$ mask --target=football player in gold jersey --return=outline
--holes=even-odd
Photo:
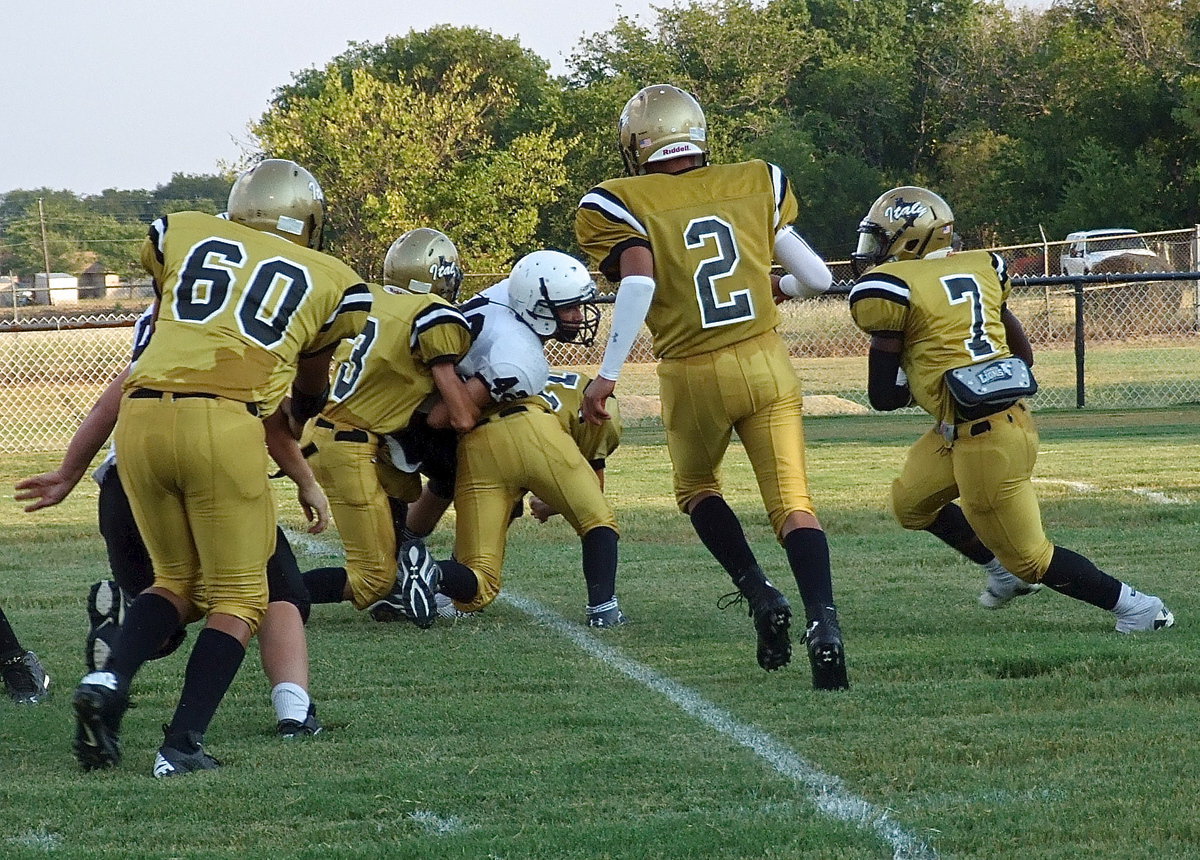
[[[584,415],[593,423],[605,417],[604,406],[643,322],[649,325],[658,366],[663,414],[677,503],[690,517],[697,534],[747,600],[758,636],[757,661],[767,671],[787,665],[791,655],[789,603],[764,575],[733,511],[721,496],[720,465],[734,429],[745,446],[776,536],[783,546],[803,601],[807,620],[806,641],[816,689],[847,688],[844,648],[834,603],[827,540],[814,511],[807,482],[799,384],[779,333],[777,301],[820,294],[832,284],[829,269],[790,226],[799,211],[795,195],[780,168],[762,161],[709,165],[704,111],[690,94],[667,84],[643,88],[626,104],[619,121],[620,146],[629,176],[606,181],[584,194],[576,214],[577,241],[610,280],[619,280],[611,334],[599,373],[584,395]],[[788,272],[781,280],[770,274],[773,260]]]
[[[859,276],[849,297],[855,323],[870,336],[868,394],[874,408],[888,411],[916,403],[937,422],[911,447],[901,474],[892,487],[892,507],[897,520],[907,529],[926,530],[981,564],[994,555],[1007,571],[1003,577],[991,576],[980,603],[998,607],[1037,583],[1114,613],[1119,633],[1164,629],[1175,620],[1160,598],[1143,594],[1097,568],[1088,558],[1047,540],[1031,478],[1038,449],[1038,435],[1025,395],[1037,389],[1027,368],[1034,363],[1031,346],[1018,319],[1007,306],[1011,286],[1002,257],[986,251],[950,252],[954,216],[943,198],[925,188],[906,186],[890,190],[876,200],[858,227],[859,241],[853,260]],[[969,375],[974,389],[956,394],[955,378]]]
[[[263,670],[271,684],[271,699],[276,711],[278,736],[285,738],[318,734],[322,729],[309,693],[309,664],[304,625],[309,613],[309,600],[297,563],[283,530],[276,528],[276,548],[267,566],[268,606],[258,634]],[[106,546],[112,578],[92,584],[88,599],[89,631],[86,638],[85,658],[89,671],[103,670],[119,637],[128,603],[154,583],[153,567],[120,479],[115,444],[93,475],[99,486],[99,527]],[[115,427],[124,384],[129,372],[128,366],[109,383],[72,437],[59,467],[16,483],[16,500],[29,502],[23,510],[31,512],[58,504],[71,493]],[[331,520],[328,503],[296,442],[283,426],[263,425],[269,431],[267,446],[273,460],[298,485],[299,501],[314,534],[323,531]],[[132,362],[136,362],[152,331],[154,307],[150,305],[135,323]],[[182,644],[187,630],[181,626],[170,635],[154,658],[169,656]]]
[[[154,567],[155,583],[134,599],[105,671],[88,673],[74,692],[76,758],[85,769],[112,767],[120,761],[119,728],[134,675],[183,620],[203,614],[207,620],[191,651],[179,702],[154,761],[153,775],[163,777],[219,766],[202,746],[204,733],[243,660],[247,643],[263,619],[267,603],[266,566],[274,548],[275,512],[268,481],[265,422],[297,425],[318,413],[326,400],[332,351],[339,341],[359,335],[371,306],[370,292],[350,267],[319,251],[325,210],[320,185],[308,171],[290,161],[271,159],[240,175],[230,192],[227,220],[197,212],[177,212],[153,222],[141,259],[154,281],[157,294],[154,331],[127,379],[115,429],[123,482]]]
[[[453,496],[455,430],[433,431],[426,424],[427,403],[435,394],[448,405],[451,425],[460,431],[472,428],[479,415],[454,367],[472,344],[471,332],[462,314],[451,305],[462,279],[456,247],[442,232],[420,227],[401,236],[392,244],[385,259],[383,286],[372,284],[373,310],[362,335],[339,352],[329,403],[315,421],[310,461],[320,483],[325,487],[346,553],[346,566],[306,571],[305,581],[314,604],[351,600],[359,610],[385,598],[397,584],[395,510],[417,499],[421,489],[419,468],[444,467],[430,475],[434,496],[448,500]],[[371,614],[381,620],[391,620],[386,601]],[[395,464],[388,450],[400,448],[402,469]]]
[[[551,407],[561,426],[574,441],[577,447],[596,475],[600,488],[604,489],[606,461],[619,445],[622,429],[620,413],[615,397],[605,406],[610,417],[599,424],[593,424],[584,418],[582,412],[584,391],[593,378],[584,373],[563,369],[552,369],[546,386],[541,395]],[[542,523],[557,514],[557,510],[535,495],[530,501],[530,513]]]

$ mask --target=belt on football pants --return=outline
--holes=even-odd
[[[168,392],[147,388],[135,388],[128,397],[132,399],[160,399],[167,395],[172,399],[202,398],[207,399],[228,399],[215,394],[202,392]],[[258,408],[256,404],[239,401],[233,401],[243,403],[249,414],[258,417]]]
[[[316,426],[321,428],[335,430],[334,437],[334,441],[343,442],[369,443],[377,440],[378,436],[367,431],[357,428],[342,430],[337,430],[337,425],[323,418],[318,417],[315,422]]]
[[[493,415],[483,418],[477,423],[476,427],[480,427],[492,421],[529,411],[528,405],[517,405],[506,408]]]
[[[990,420],[974,420],[956,424],[954,428],[954,440],[967,436],[973,437],[989,432],[992,428],[992,424]],[[1018,402],[1001,411],[1006,412],[1014,407],[1018,407],[1024,411],[1028,411],[1024,403]]]

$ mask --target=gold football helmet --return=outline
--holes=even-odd
[[[691,94],[674,86],[663,84],[657,84],[645,87],[629,100],[621,113],[618,126],[620,150],[628,173],[634,175],[645,173],[645,166],[649,163],[687,155],[702,155],[707,163],[708,149],[705,117],[701,106]]]
[[[385,255],[383,278],[384,284],[398,287],[414,293],[433,293],[453,303],[457,297],[463,278],[456,246],[446,235],[434,229],[421,227],[408,231],[394,241]]]
[[[269,159],[261,162],[239,176],[230,192],[228,203],[228,218],[261,231],[275,234],[303,246],[320,249],[324,220],[324,197],[320,185],[311,173],[293,161],[281,159]]]
[[[859,238],[856,251],[851,255],[852,265],[856,276],[885,261],[919,259],[939,250],[950,247],[954,236],[954,216],[949,206],[939,195],[925,188],[913,186],[902,186],[886,192],[875,201],[858,227]]]

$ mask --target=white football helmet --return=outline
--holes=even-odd
[[[463,278],[456,246],[444,233],[430,228],[421,227],[408,231],[394,241],[385,256],[383,278],[384,284],[399,287],[413,293],[434,293],[452,303],[456,300]]]
[[[320,185],[310,172],[293,161],[281,159],[266,159],[240,175],[231,189],[228,201],[228,218],[257,230],[274,234],[300,245],[317,249],[321,248],[324,219],[324,197]]]
[[[857,276],[886,261],[919,259],[939,250],[950,247],[954,236],[954,216],[949,206],[939,195],[925,188],[913,186],[902,186],[886,192],[875,201],[858,227],[859,238],[856,251],[851,255],[852,267]]]
[[[540,250],[522,257],[514,267],[508,281],[509,307],[540,336],[587,345],[593,344],[599,322],[599,312],[594,303],[597,291],[594,281],[584,265],[566,253],[550,250]],[[563,320],[558,311],[578,307],[582,315],[578,322]]]

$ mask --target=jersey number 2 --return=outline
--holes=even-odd
[[[693,276],[703,329],[718,327],[754,318],[755,314],[749,289],[731,292],[727,301],[721,301],[717,293],[717,282],[733,273],[737,268],[739,256],[735,233],[731,225],[718,217],[709,216],[692,220],[684,229],[685,246],[690,249],[704,248],[711,243],[715,245],[716,255],[703,259],[696,268]]]

